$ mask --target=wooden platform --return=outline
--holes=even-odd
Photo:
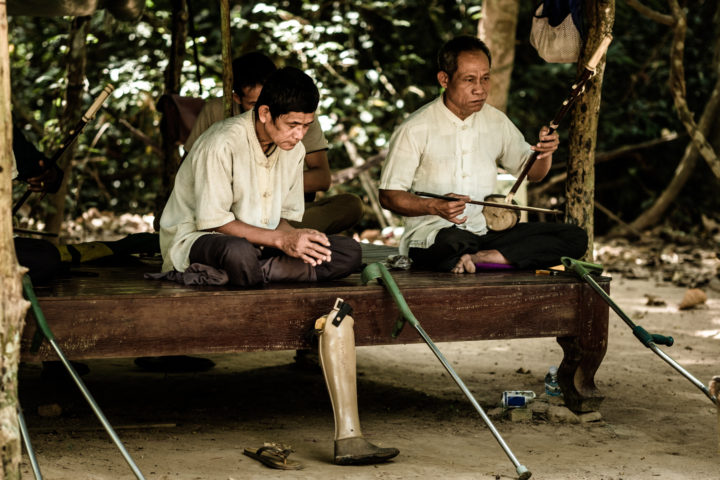
[[[340,281],[318,284],[281,284],[246,290],[228,287],[187,287],[172,282],[143,279],[143,273],[159,271],[158,263],[139,263],[132,265],[77,268],[89,276],[74,276],[36,290],[42,309],[59,344],[67,356],[72,359],[221,353],[260,350],[298,349],[310,346],[312,329],[315,319],[330,311],[337,297],[341,297],[354,308],[356,345],[375,345],[422,342],[415,329],[408,324],[396,340],[390,336],[399,312],[387,291],[376,283],[362,285],[359,273]],[[569,406],[578,411],[595,410],[602,398],[595,388],[594,377],[607,348],[608,307],[590,287],[571,276],[537,275],[533,272],[492,272],[469,275],[423,272],[393,271],[393,276],[414,314],[434,342],[541,337],[556,337],[564,350],[559,380]],[[34,321],[30,316],[22,340],[23,360],[33,361],[56,358],[46,341],[34,355],[28,351],[34,332]],[[600,284],[609,289],[609,278],[600,278]]]

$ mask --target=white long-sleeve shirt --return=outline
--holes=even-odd
[[[410,115],[393,133],[379,184],[380,189],[388,190],[419,191],[439,194],[454,193],[467,195],[476,200],[481,200],[494,192],[498,165],[516,176],[532,151],[520,132],[504,113],[487,104],[479,111],[462,120],[446,107],[441,96]],[[410,247],[427,248],[433,244],[438,231],[455,224],[435,215],[405,217],[405,231],[400,244],[400,253],[406,255]],[[464,213],[468,218],[466,222],[456,226],[480,235],[488,233],[481,206],[468,204]]]

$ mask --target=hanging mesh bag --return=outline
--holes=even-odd
[[[544,14],[544,8],[542,3],[537,9],[532,21],[532,25],[530,35],[530,43],[538,52],[539,56],[549,63],[573,63],[577,61],[579,57],[581,48],[581,36],[573,21],[572,15],[568,13],[561,23],[554,27],[550,25],[549,17]]]

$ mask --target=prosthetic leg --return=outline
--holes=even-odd
[[[316,321],[315,329],[319,337],[319,346],[320,360],[332,404],[335,423],[335,446],[334,463],[340,465],[355,465],[379,463],[391,459],[400,453],[398,449],[377,447],[363,438],[359,419],[357,403],[355,347],[353,326],[354,320],[348,315],[352,310],[350,306],[338,298],[332,311]]]

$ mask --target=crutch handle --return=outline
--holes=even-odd
[[[665,336],[657,334],[652,334],[652,337],[655,344],[660,345],[664,345],[669,347],[673,345],[674,343],[674,338],[671,336]]]
[[[652,344],[659,345],[672,346],[674,343],[674,339],[670,336],[666,336],[658,334],[651,334],[642,327],[637,324],[633,329],[633,333],[640,342],[644,345],[649,348]]]
[[[589,262],[582,261],[565,256],[561,258],[561,262],[565,267],[574,272],[578,275],[582,277],[584,275],[592,273],[601,274],[603,270],[603,265]]]

